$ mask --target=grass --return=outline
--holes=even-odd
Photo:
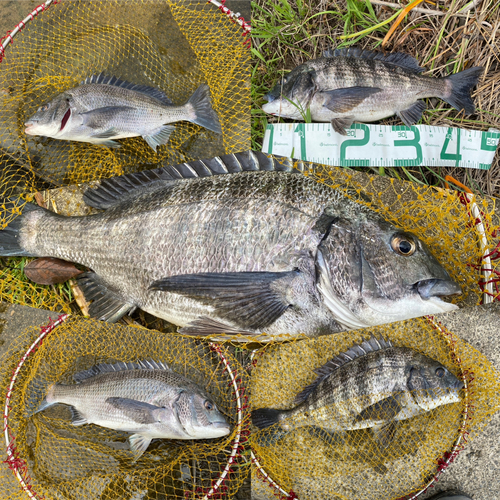
[[[401,8],[393,8],[365,0],[307,0],[255,0],[252,4],[253,47],[252,90],[252,147],[260,151],[267,122],[287,121],[264,114],[260,107],[266,102],[263,98],[285,74],[299,64],[321,56],[323,50],[333,47],[357,46],[370,49],[380,49],[383,41],[394,21],[409,2],[401,0]],[[486,130],[491,127],[500,129],[500,102],[497,96],[500,89],[500,29],[500,4],[495,0],[484,0],[480,3],[462,0],[421,3],[409,13],[391,36],[385,48],[389,51],[401,51],[413,55],[426,70],[425,76],[443,77],[473,66],[482,66],[487,69],[473,95],[477,110],[476,115],[465,116],[436,98],[427,99],[427,109],[421,123],[436,126],[449,126]],[[449,174],[478,193],[500,197],[500,155],[498,151],[490,171],[471,170],[453,167],[390,167],[369,169],[381,175],[444,187],[444,177]],[[380,122],[387,125],[402,124],[396,116]],[[425,8],[429,13],[418,11]]]

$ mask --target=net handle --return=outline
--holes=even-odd
[[[483,304],[488,304],[493,302],[494,294],[493,283],[490,279],[492,267],[486,234],[485,225],[481,217],[481,213],[475,201],[475,197],[473,194],[465,193],[470,209],[472,218],[480,238],[481,250],[483,254],[482,261],[482,269],[484,280]]]
[[[208,0],[207,4],[208,3],[215,5],[220,11],[229,16],[232,20],[240,25],[243,29],[242,35],[245,36],[249,35],[251,32],[251,25],[244,20],[243,16],[239,13],[235,13],[225,6],[226,0],[220,0],[222,1],[214,0]]]
[[[5,54],[5,50],[9,44],[9,43],[13,43],[14,36],[22,30],[28,22],[32,21],[37,15],[49,8],[51,4],[56,4],[61,0],[46,0],[45,2],[37,7],[11,31],[7,32],[3,39],[2,43],[0,47],[0,61],[1,63]]]
[[[36,495],[32,490],[32,486],[26,482],[27,478],[24,477],[22,472],[25,468],[25,463],[19,457],[14,447],[14,437],[12,441],[9,433],[8,420],[10,409],[10,401],[12,396],[13,388],[20,370],[27,359],[40,345],[48,334],[50,334],[56,327],[64,322],[70,316],[65,314],[58,317],[56,321],[50,321],[49,325],[42,328],[39,335],[31,345],[22,357],[13,373],[11,380],[5,399],[5,404],[3,417],[4,421],[4,435],[6,446],[6,452],[8,457],[6,462],[16,476],[23,489],[30,498],[37,499]]]
[[[236,454],[237,456],[241,444],[243,423],[243,414],[244,408],[243,401],[244,397],[238,383],[237,375],[233,371],[228,361],[223,353],[220,345],[213,343],[209,343],[210,348],[217,352],[231,380],[236,398],[237,410],[237,429],[236,436],[233,442],[230,456],[224,469],[215,483],[202,499],[207,500],[215,494],[220,487],[224,482],[231,470],[231,466],[236,462]]]

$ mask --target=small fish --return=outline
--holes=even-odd
[[[49,387],[46,396],[36,413],[59,402],[71,406],[73,425],[94,424],[112,429],[133,433],[129,439],[131,449],[134,453],[136,459],[142,455],[154,438],[183,440],[216,438],[228,435],[230,431],[230,426],[209,395],[195,383],[174,372],[164,363],[147,360],[133,363],[101,364],[74,375],[75,384],[63,384],[57,383]]]
[[[442,405],[460,402],[459,390],[463,388],[463,383],[438,362],[409,348],[393,346],[390,341],[372,336],[369,340],[350,348],[314,371],[319,377],[296,396],[293,409],[281,410],[266,408],[257,409],[252,412],[252,423],[261,430],[277,423],[273,432],[281,437],[285,433],[301,427],[312,427],[320,429],[323,433],[333,435],[351,430],[371,428],[378,442],[385,447],[394,437],[398,422],[432,410]]]
[[[408,127],[419,121],[426,106],[422,99],[428,97],[439,97],[458,110],[464,109],[466,114],[475,113],[475,107],[469,92],[477,83],[483,71],[483,67],[474,67],[443,78],[436,78],[418,75],[424,70],[413,57],[403,53],[394,53],[386,55],[380,52],[349,48],[326,51],[323,57],[309,61],[295,68],[263,98],[268,101],[262,108],[266,113],[296,120],[304,120],[308,109],[314,122],[330,122],[334,130],[343,135],[353,122],[372,122],[397,114]]]
[[[167,124],[183,120],[193,122],[217,133],[223,133],[217,116],[211,105],[209,89],[208,85],[202,83],[184,106],[174,106],[164,93],[156,88],[129,83],[101,73],[88,78],[77,87],[64,92],[40,108],[25,124],[25,134],[51,137],[56,139],[86,142],[111,147],[120,147],[114,139],[142,136],[154,151],[159,145],[166,144],[175,127]]]
[[[81,264],[92,270],[78,276],[77,283],[90,303],[90,316],[113,322],[138,307],[183,328],[182,333],[200,335],[269,335],[266,339],[284,334],[316,336],[453,310],[458,306],[442,301],[441,297],[460,293],[460,289],[424,243],[415,236],[388,223],[379,214],[352,200],[339,191],[319,183],[275,159],[250,151],[107,179],[96,189],[89,189],[84,196],[85,203],[103,211],[92,216],[65,217],[30,204],[25,205],[22,213],[0,233],[0,255],[50,256]],[[9,201],[3,205],[12,212],[20,204]]]

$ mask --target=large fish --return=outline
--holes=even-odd
[[[176,373],[163,363],[152,361],[140,361],[136,363],[101,364],[74,375],[75,384],[54,384],[49,387],[46,396],[37,411],[42,411],[58,402],[72,406],[73,425],[94,424],[116,430],[134,433],[129,438],[131,449],[138,458],[148,447],[152,439],[161,438],[189,440],[218,438],[229,434],[230,428],[225,418],[217,408],[211,397],[195,383]]]
[[[102,74],[89,77],[77,87],[66,91],[42,106],[38,110],[25,124],[27,135],[39,135],[59,139],[86,142],[112,147],[120,146],[114,139],[142,136],[154,151],[159,145],[166,144],[175,127],[167,124],[184,120],[193,122],[217,133],[222,133],[218,117],[211,105],[209,87],[205,84],[201,85],[184,105],[175,107],[167,96],[159,89],[130,83]]]
[[[455,305],[442,301],[440,297],[461,293],[459,287],[433,256],[427,246],[415,236],[388,223],[378,214],[351,200],[340,191],[319,183],[261,153],[246,152],[108,179],[95,190],[87,190],[84,199],[87,204],[106,211],[95,215],[80,217],[64,217],[30,204],[0,235],[0,255],[50,256],[81,264],[93,270],[80,276],[78,282],[90,304],[89,315],[112,322],[137,307],[182,327],[182,332],[203,335],[267,333],[269,337],[285,334],[314,336],[457,309]]]
[[[252,412],[252,423],[262,430],[277,423],[273,430],[275,436],[303,427],[314,427],[334,435],[350,430],[371,428],[380,443],[387,445],[393,437],[398,422],[432,410],[442,405],[460,402],[459,390],[463,388],[463,382],[459,380],[445,367],[436,361],[409,348],[393,346],[391,342],[373,337],[340,354],[315,371],[317,379],[296,396],[293,409],[281,410],[266,408],[257,409]]]
[[[419,121],[426,106],[422,99],[428,97],[439,97],[458,110],[464,109],[466,114],[474,114],[475,108],[470,93],[483,71],[483,67],[474,67],[444,78],[435,78],[418,75],[424,70],[413,57],[402,53],[383,54],[378,52],[349,48],[325,52],[323,57],[302,64],[292,70],[265,98],[268,102],[262,108],[266,113],[296,120],[304,120],[308,109],[313,122],[330,122],[334,130],[342,135],[346,135],[345,129],[350,127],[354,121],[363,122],[372,122],[397,114],[406,125],[410,126]]]

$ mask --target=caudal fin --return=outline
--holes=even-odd
[[[484,67],[473,67],[455,74],[451,75],[445,78],[451,83],[451,94],[442,97],[446,102],[458,110],[464,109],[466,114],[473,114],[475,111],[475,106],[470,94],[473,87],[477,85],[479,78],[484,71]]]
[[[0,256],[36,256],[23,248],[20,239],[20,231],[22,228],[26,217],[29,212],[38,211],[44,211],[46,210],[30,203],[27,203],[22,207],[22,201],[18,199],[10,199],[6,200],[0,200],[0,213],[2,218],[11,213],[19,212],[21,206],[21,214],[16,217],[6,228],[0,231]]]
[[[188,103],[192,105],[195,111],[196,117],[190,121],[210,130],[220,134],[222,133],[221,126],[218,117],[211,104],[209,88],[208,84],[201,84],[189,100]]]
[[[55,402],[58,402],[54,400],[53,392],[54,390],[55,384],[53,384],[48,388],[47,393],[45,398],[44,398],[36,409],[36,410],[29,412],[28,415],[30,417],[35,414],[43,411],[47,408],[57,403]]]

